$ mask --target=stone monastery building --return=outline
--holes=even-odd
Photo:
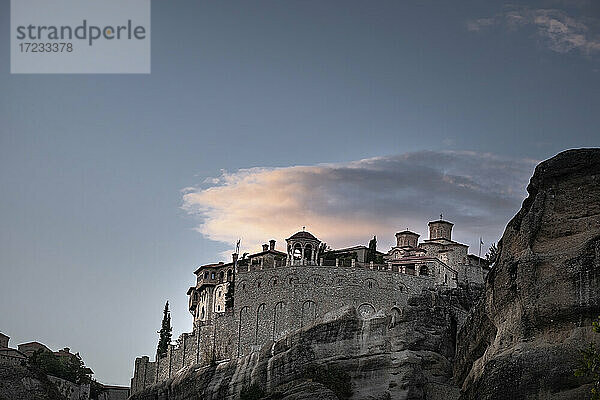
[[[176,344],[170,344],[167,355],[152,362],[145,356],[136,359],[134,376],[131,383],[131,394],[171,377],[186,367],[199,363],[207,364],[248,355],[270,341],[277,341],[289,332],[312,324],[327,313],[348,305],[353,305],[364,319],[381,312],[394,317],[400,316],[409,296],[420,293],[424,289],[439,287],[453,288],[460,284],[482,284],[488,271],[487,261],[468,253],[468,246],[451,240],[453,223],[443,220],[440,215],[440,220],[429,222],[429,239],[419,242],[419,234],[407,230],[396,233],[396,245],[385,254],[364,246],[333,250],[327,248],[317,237],[303,230],[287,238],[287,253],[275,249],[275,239],[263,245],[261,251],[254,254],[233,254],[232,261],[203,265],[195,270],[196,284],[188,289],[189,309],[194,321],[194,332],[181,334]]]

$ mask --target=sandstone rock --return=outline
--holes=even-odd
[[[591,331],[591,320],[600,314],[600,149],[583,149],[564,152],[538,165],[528,187],[528,196],[521,209],[508,225],[499,244],[500,251],[499,260],[487,279],[484,299],[474,308],[458,335],[457,358],[454,369],[457,382],[461,384],[463,392],[462,399],[589,399],[589,388],[584,380],[573,377],[573,371],[579,355],[577,351],[591,341],[598,341],[598,335]]]
[[[352,306],[330,313],[315,324],[291,333],[276,342],[263,346],[260,351],[242,358],[211,367],[193,367],[174,378],[132,395],[132,400],[238,399],[241,389],[254,383],[265,390],[265,399],[331,399],[344,398],[344,376],[348,376],[348,387],[352,392],[352,399],[458,399],[458,388],[452,382],[452,358],[454,354],[456,331],[478,293],[468,287],[441,292],[426,291],[412,299],[402,314],[392,323],[391,317],[379,314],[363,320]],[[307,373],[309,367],[315,367],[330,378],[318,380],[322,377]]]

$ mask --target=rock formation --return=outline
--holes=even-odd
[[[64,400],[64,398],[60,393],[54,384],[50,381],[46,375],[24,365],[16,365],[0,363],[0,400]]]
[[[456,330],[479,293],[466,288],[438,291],[425,290],[420,296],[412,297],[402,315],[387,316],[382,313],[363,320],[352,306],[328,314],[312,326],[298,330],[278,341],[263,346],[259,352],[215,366],[193,367],[175,377],[133,395],[131,400],[237,399],[243,389],[252,385],[264,392],[264,398],[281,399],[332,399],[345,398],[350,392],[355,399],[458,399],[458,389],[452,382],[452,359],[454,355]]]
[[[348,307],[327,315],[315,324],[298,330],[248,356],[211,366],[192,366],[175,377],[134,394],[132,400],[238,399],[243,391],[252,399],[340,399],[350,396],[354,399],[584,399],[589,398],[589,382],[573,375],[580,348],[598,339],[591,329],[591,321],[600,314],[599,284],[600,264],[600,150],[586,149],[564,152],[538,165],[528,188],[529,195],[521,209],[508,225],[499,245],[499,259],[488,277],[482,293],[466,286],[444,291],[427,290],[410,298],[406,307],[396,315],[379,314],[367,319],[360,318],[354,308]]]
[[[600,314],[600,150],[593,149],[566,151],[538,165],[528,187],[528,196],[521,209],[508,225],[499,245],[499,259],[487,279],[484,298],[474,309],[459,333],[455,369],[456,378],[464,392],[462,399],[588,399],[590,388],[584,380],[574,377],[573,372],[579,356],[578,349],[599,338],[591,329],[591,321]]]

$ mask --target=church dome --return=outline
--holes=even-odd
[[[286,240],[295,239],[306,239],[317,240],[317,238],[313,235],[310,233],[306,231],[300,231],[296,233]]]

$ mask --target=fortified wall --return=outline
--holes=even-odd
[[[199,363],[207,364],[246,355],[269,341],[278,339],[287,333],[313,323],[327,313],[345,305],[354,305],[360,314],[367,317],[381,311],[388,315],[400,315],[410,295],[419,294],[423,289],[434,287],[434,278],[430,276],[410,276],[383,269],[388,266],[374,264],[373,269],[362,267],[333,267],[313,265],[309,266],[284,266],[267,270],[249,271],[237,271],[235,283],[236,290],[234,310],[217,315],[210,321],[197,324],[193,333],[183,333],[175,344],[170,345],[166,356],[151,363],[148,356],[136,358],[135,373],[131,383],[132,393],[173,376],[186,367]]]
[[[130,389],[133,393],[174,376],[187,367],[197,364],[209,364],[247,355],[270,341],[274,341],[295,330],[312,324],[329,312],[344,306],[354,306],[360,316],[367,318],[377,313],[400,317],[409,297],[435,286],[456,287],[459,282],[482,283],[486,271],[467,257],[467,247],[450,240],[451,223],[444,237],[423,242],[425,249],[417,246],[418,235],[408,231],[397,233],[398,245],[385,254],[360,246],[332,251],[323,251],[320,241],[308,232],[299,232],[288,239],[288,254],[275,250],[275,241],[263,246],[263,251],[238,260],[236,253],[232,263],[209,264],[196,269],[197,284],[188,290],[190,311],[194,317],[194,332],[182,334],[177,341],[169,346],[166,356],[152,361],[146,356],[137,358]],[[333,265],[327,265],[324,258],[334,253]],[[460,260],[456,265],[448,265],[449,261]]]

